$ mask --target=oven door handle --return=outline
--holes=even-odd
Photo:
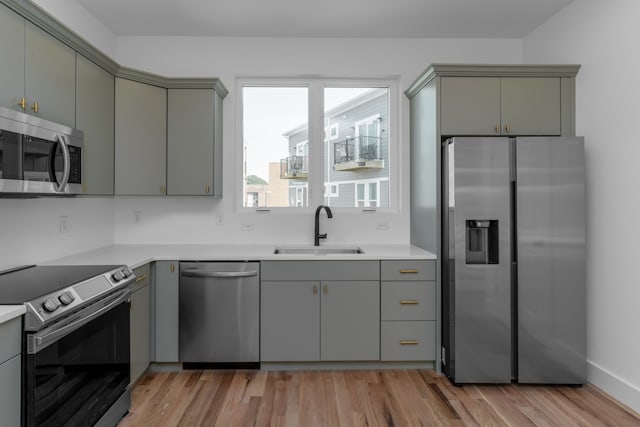
[[[42,335],[36,334],[34,336],[34,346],[32,354],[36,353],[58,339],[78,329],[120,304],[128,300],[130,295],[130,289],[127,288],[121,292],[110,302],[101,308],[68,324],[53,331]]]

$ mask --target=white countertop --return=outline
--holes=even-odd
[[[207,245],[178,244],[165,245],[113,245],[53,260],[42,264],[53,265],[79,265],[102,264],[126,265],[135,268],[153,261],[188,260],[204,261],[208,260],[227,261],[303,260],[433,260],[437,257],[432,253],[411,245],[376,244],[348,245],[350,247],[357,246],[363,250],[364,254],[347,254],[307,255],[273,254],[275,247],[300,247],[300,245],[279,245],[275,244],[263,245],[229,244]],[[321,245],[320,247],[334,247],[338,248],[342,245]]]
[[[4,323],[22,315],[27,311],[23,305],[0,305],[0,324]]]

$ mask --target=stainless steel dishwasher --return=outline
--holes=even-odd
[[[181,262],[180,267],[179,298],[180,340],[180,358],[185,368],[197,368],[204,364],[211,365],[227,365],[231,367],[259,367],[259,262]]]

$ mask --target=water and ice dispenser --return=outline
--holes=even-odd
[[[499,264],[498,220],[478,219],[466,220],[466,264]]]

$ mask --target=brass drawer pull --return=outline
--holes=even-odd
[[[412,299],[414,300],[400,300],[400,304],[403,305],[417,305],[419,304],[419,300],[418,300]]]
[[[135,279],[135,283],[137,283],[141,281],[145,280],[149,277],[146,274],[141,276],[140,276]]]
[[[419,341],[417,340],[401,340],[400,343],[400,345],[418,345],[419,343]]]
[[[415,269],[401,269],[400,272],[402,274],[415,274],[419,273],[419,270]]]
[[[170,266],[170,271],[171,273],[175,272],[175,265],[172,263]]]
[[[313,294],[316,295],[318,294],[318,288],[315,284],[313,287]]]

